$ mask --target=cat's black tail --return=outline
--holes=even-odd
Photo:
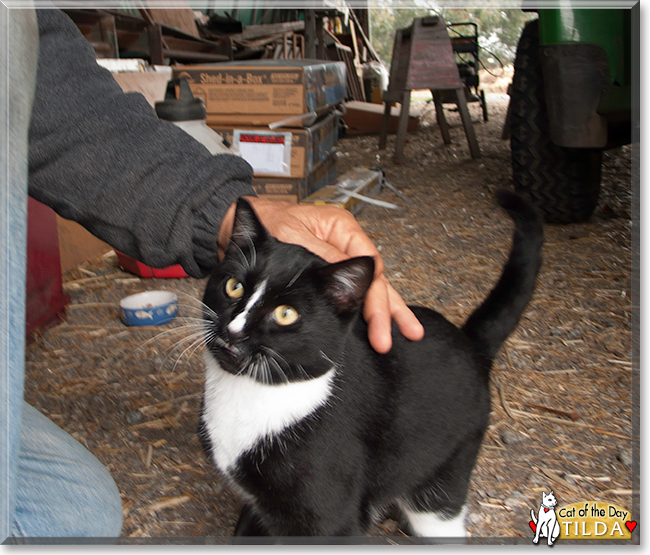
[[[482,305],[475,310],[462,328],[473,344],[483,362],[486,369],[491,367],[493,360],[502,344],[515,328],[525,308],[532,296],[536,279],[541,263],[541,249],[543,242],[543,228],[541,215],[523,199],[513,192],[504,189],[497,192],[496,199],[499,205],[506,210],[515,222],[512,250],[497,284]]]

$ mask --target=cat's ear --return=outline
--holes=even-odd
[[[375,267],[374,259],[368,256],[349,259],[326,267],[322,271],[327,281],[327,294],[334,302],[338,312],[349,312],[354,311],[361,307],[366,294],[373,280]]]
[[[253,243],[266,236],[266,230],[260,221],[249,202],[241,197],[237,202],[235,216],[231,236],[231,240],[241,246],[249,246]]]

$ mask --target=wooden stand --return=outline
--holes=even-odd
[[[394,162],[399,163],[404,161],[404,149],[407,128],[411,89],[431,89],[436,110],[436,117],[445,144],[451,144],[449,126],[445,118],[442,103],[442,95],[448,93],[453,94],[460,114],[472,158],[480,158],[481,154],[468,110],[464,84],[461,80],[446,26],[436,17],[428,17],[415,20],[410,27],[396,31],[390,74],[389,88],[383,95],[384,105],[384,113],[378,148],[385,150],[390,116],[390,109],[393,102],[400,102],[401,108],[395,146]]]

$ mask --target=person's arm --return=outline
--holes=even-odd
[[[66,15],[56,10],[38,10],[40,51],[36,93],[30,129],[29,194],[55,209],[62,216],[78,222],[115,248],[153,267],[163,267],[179,262],[190,276],[202,277],[215,267],[229,240],[235,201],[241,196],[252,196],[252,169],[243,159],[232,155],[211,155],[203,146],[173,124],[160,120],[142,96],[136,93],[123,93],[109,72],[97,65],[91,47]],[[280,203],[250,198],[263,223],[278,240],[300,244],[332,263],[353,256],[370,255],[375,257],[377,273],[366,299],[364,311],[371,343],[378,352],[387,352],[391,345],[391,318],[395,320],[403,334],[411,340],[419,340],[424,333],[421,325],[383,275],[383,263],[377,250],[351,214],[340,209]]]
[[[29,137],[29,194],[55,209],[60,215],[78,222],[113,247],[153,267],[164,267],[179,262],[192,277],[201,277],[217,265],[217,236],[226,211],[239,196],[253,195],[251,167],[241,158],[228,154],[212,156],[205,147],[171,123],[160,120],[141,94],[123,92],[110,73],[96,64],[93,50],[70,19],[59,10],[37,10],[40,40],[37,84]]]

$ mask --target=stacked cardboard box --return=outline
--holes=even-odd
[[[256,60],[252,61],[195,66],[179,66],[174,68],[173,77],[188,80],[194,96],[203,98],[206,108],[208,125],[232,143],[233,150],[237,151],[253,166],[255,174],[253,186],[260,197],[298,202],[337,178],[335,146],[338,141],[339,113],[336,108],[344,101],[346,94],[346,71],[344,63],[315,60]]]

